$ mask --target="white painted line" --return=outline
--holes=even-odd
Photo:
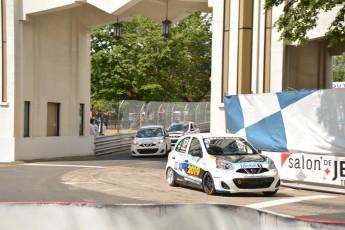
[[[247,205],[245,207],[253,208],[258,209],[266,208],[268,207],[275,206],[279,205],[292,203],[310,200],[320,199],[331,198],[333,198],[337,196],[320,195],[316,195],[314,196],[309,196],[297,197],[287,198],[276,200],[263,202]]]
[[[69,167],[86,168],[104,168],[106,167],[98,166],[92,166],[76,165],[68,165],[52,164],[46,164],[30,163],[25,163],[21,165],[30,166],[38,166],[55,167]]]
[[[118,189],[105,189],[107,190],[102,190],[102,192],[107,192],[120,190]]]
[[[60,183],[68,185],[83,184],[98,184],[103,182],[95,181],[93,182],[91,181],[87,182],[62,182]]]

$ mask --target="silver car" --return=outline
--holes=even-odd
[[[196,124],[193,122],[178,122],[176,123],[172,123],[168,129],[169,136],[173,145],[175,145],[179,138],[187,134],[191,134],[200,133],[200,131]]]
[[[152,125],[150,126],[144,126],[140,127],[135,136],[132,142],[131,147],[131,156],[140,156],[167,155],[171,150],[171,142],[168,134],[164,127],[159,125]]]

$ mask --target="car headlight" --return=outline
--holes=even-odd
[[[216,168],[226,170],[231,170],[235,169],[233,165],[228,162],[227,162],[220,160],[216,160]]]
[[[157,142],[160,144],[166,143],[165,142],[165,140],[163,139],[161,139]]]
[[[133,145],[138,145],[139,144],[138,141],[134,140],[132,142]]]
[[[269,167],[268,165],[269,169],[276,169],[276,167],[274,161],[271,159],[269,159]]]

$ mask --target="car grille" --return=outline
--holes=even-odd
[[[237,178],[233,179],[234,184],[240,189],[253,189],[268,188],[270,187],[274,180],[274,178],[270,177],[268,178]]]
[[[143,147],[152,147],[156,146],[156,144],[151,142],[152,143],[142,143],[138,146]]]
[[[137,151],[141,154],[151,154],[158,153],[156,152],[160,149],[156,148],[146,148],[144,149],[137,149]]]
[[[171,143],[176,143],[178,140],[179,139],[171,139]]]
[[[249,174],[258,174],[270,171],[266,168],[242,168],[240,170],[239,168],[236,172],[238,173]]]

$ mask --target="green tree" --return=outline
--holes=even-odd
[[[208,14],[195,13],[173,26],[172,31],[173,36],[169,39],[163,39],[161,25],[153,22],[146,18],[139,17],[128,21],[123,21],[123,38],[119,40],[112,38],[110,25],[104,26],[94,29],[91,36],[91,97],[93,102],[104,100],[131,100],[154,101],[199,101],[209,99],[210,89],[211,53],[211,33],[210,29],[211,19]]]
[[[284,7],[282,15],[279,18],[274,24],[278,31],[281,31],[281,39],[288,43],[292,43],[303,44],[308,40],[307,33],[309,31],[317,26],[317,20],[320,12],[326,12],[335,9],[339,9],[339,11],[325,34],[325,38],[330,46],[331,46],[339,42],[345,42],[345,25],[344,21],[345,11],[345,7],[344,0],[289,0]],[[266,0],[265,7],[266,11],[272,8],[286,2],[285,0]]]
[[[176,94],[181,96],[183,101],[196,101],[209,100],[210,95],[211,57],[212,50],[211,45],[211,37],[212,35],[210,30],[211,24],[211,17],[206,14],[196,13],[178,23],[174,29],[175,36],[170,42],[171,45],[172,55],[177,62],[170,67],[174,83],[176,86]]]
[[[339,56],[333,57],[333,81],[336,82],[344,82],[345,80],[345,53],[341,56]]]

